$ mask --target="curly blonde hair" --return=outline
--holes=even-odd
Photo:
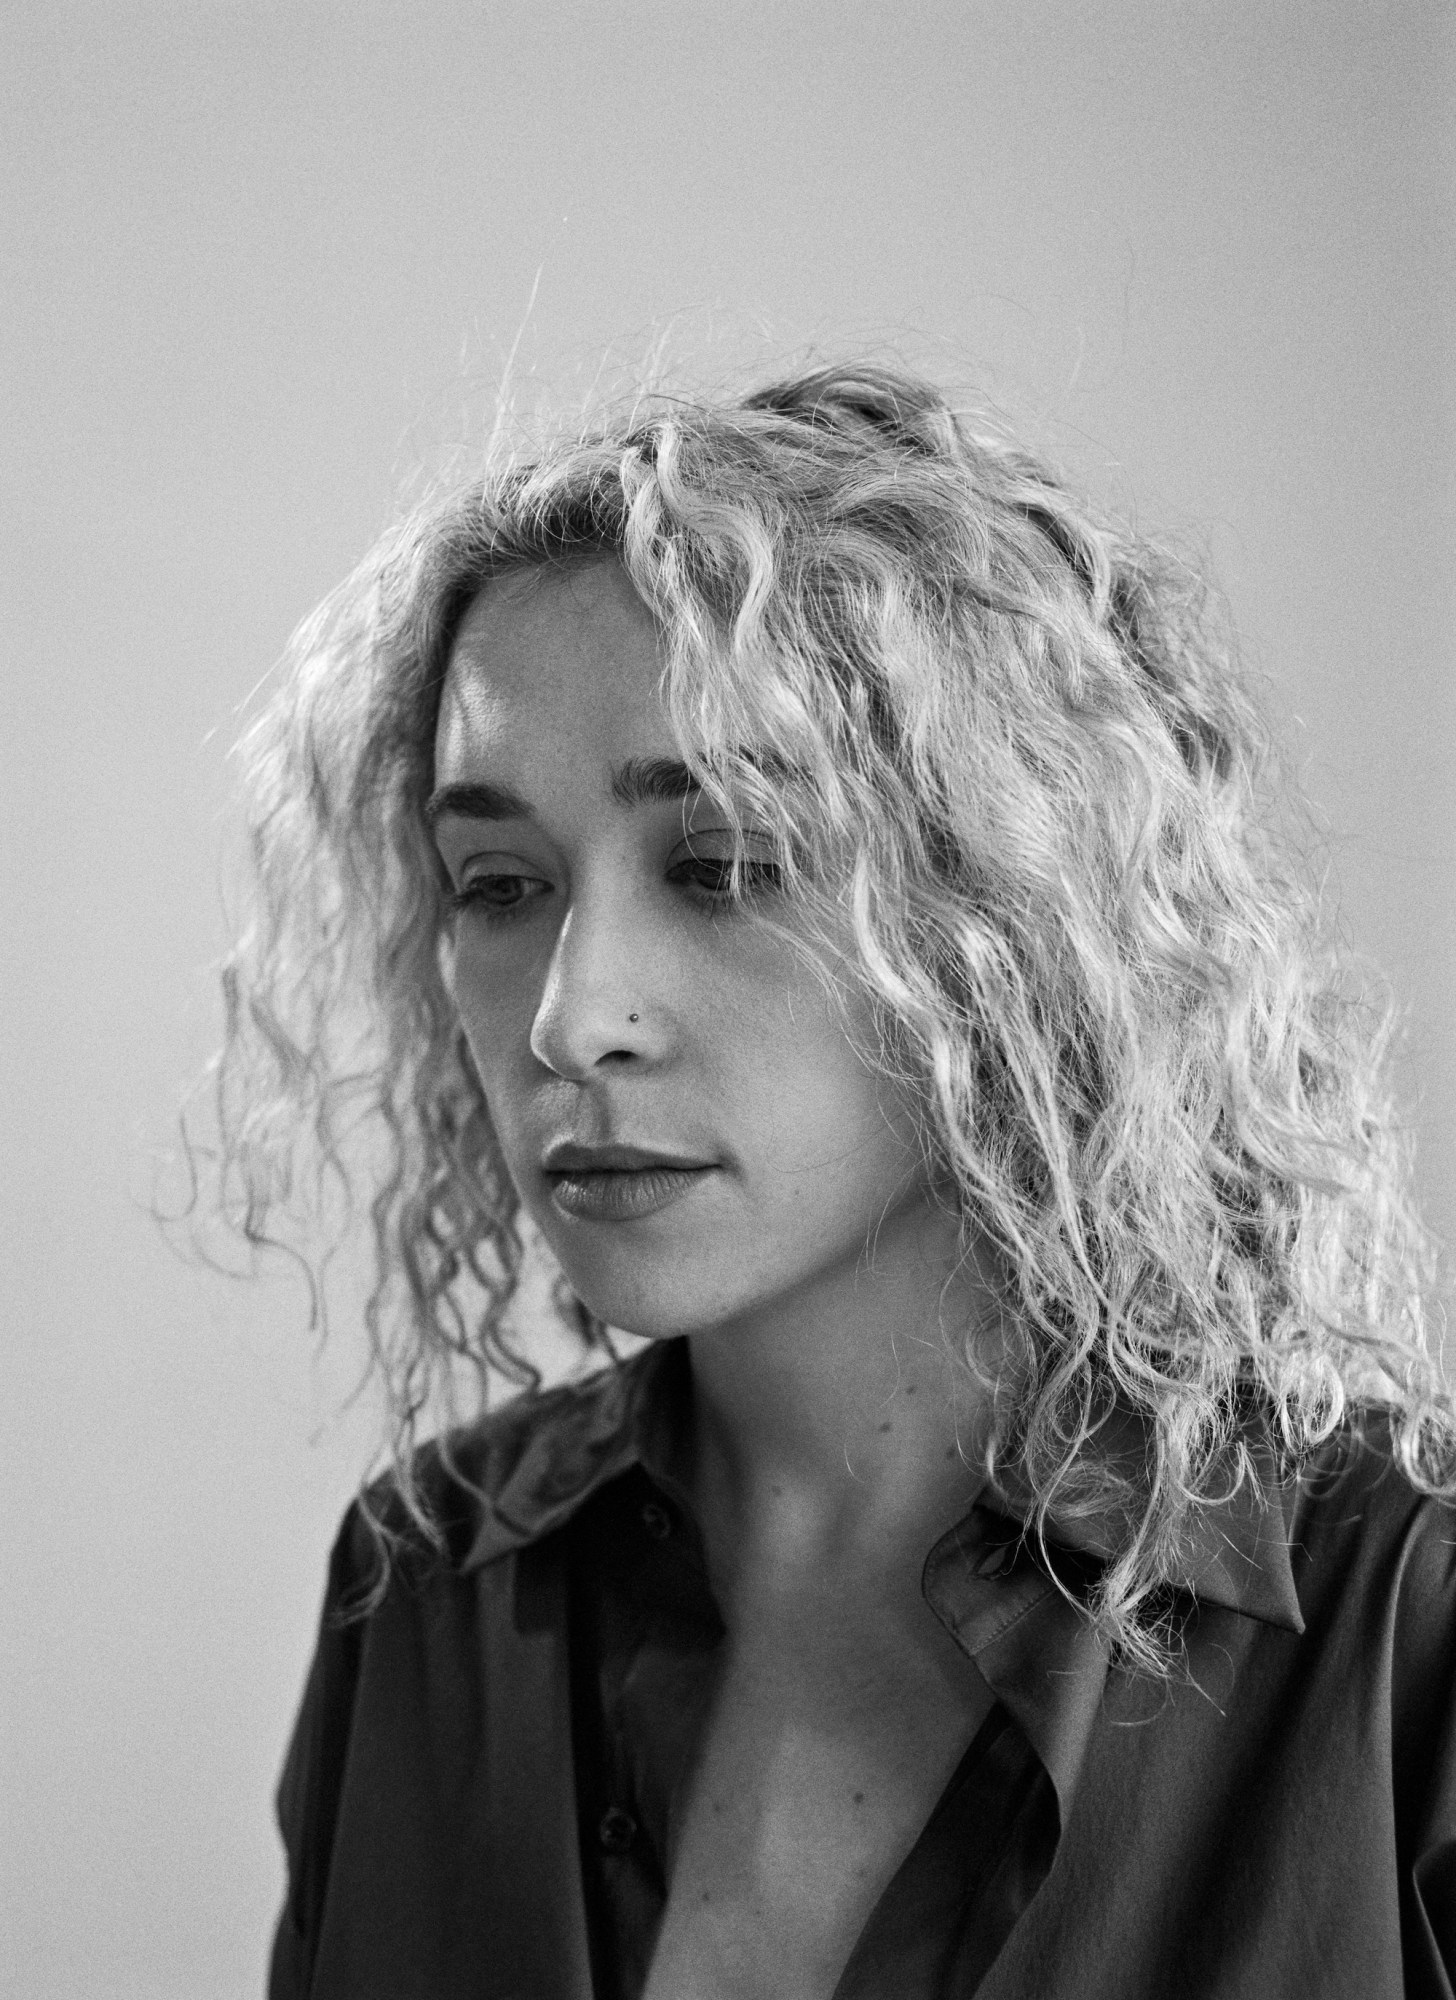
[[[518,1208],[444,980],[445,886],[424,819],[439,694],[458,619],[485,582],[523,567],[615,556],[661,627],[666,700],[686,757],[722,810],[770,829],[809,944],[852,926],[853,958],[880,1025],[877,1061],[920,1092],[926,1148],[1006,1275],[1005,1346],[996,1372],[990,1466],[1027,1496],[1034,1523],[1097,1515],[1123,1524],[1091,1612],[1124,1654],[1156,1665],[1159,1595],[1193,1518],[1254,1476],[1248,1417],[1257,1410],[1285,1465],[1298,1468],[1359,1400],[1387,1403],[1407,1476],[1429,1488],[1447,1477],[1456,1422],[1426,1338],[1429,1253],[1408,1195],[1409,1165],[1384,1081],[1385,1025],[1354,987],[1281,826],[1278,760],[1197,570],[1096,515],[1043,463],[906,372],[866,364],[810,372],[733,401],[658,397],[489,458],[481,472],[409,513],[294,638],[287,676],[242,747],[252,786],[257,915],[226,969],[227,1035],[217,1074],[225,1201],[244,1233],[263,1241],[310,1171],[345,1171],[346,1135],[363,1140],[377,1264],[368,1328],[391,1408],[396,1477],[408,1500],[417,1428],[454,1364],[532,1375],[502,1323],[522,1268]],[[1101,1447],[1131,1415],[1145,1444],[1135,1462]]]

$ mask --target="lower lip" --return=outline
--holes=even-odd
[[[560,1211],[579,1219],[598,1221],[624,1221],[651,1215],[679,1199],[717,1170],[711,1167],[687,1169],[665,1168],[587,1172],[573,1171],[548,1175],[553,1202]]]

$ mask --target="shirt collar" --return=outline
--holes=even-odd
[[[1105,1640],[1053,1577],[1053,1569],[1074,1596],[1094,1579],[1100,1564],[1096,1524],[1054,1525],[1043,1553],[1011,1500],[988,1492],[928,1552],[921,1582],[926,1603],[1022,1730],[1053,1782],[1065,1827],[1099,1713],[1110,1664]],[[576,1383],[523,1399],[490,1416],[454,1459],[477,1496],[477,1525],[463,1567],[476,1568],[541,1538],[568,1521],[594,1492],[637,1464],[686,1508],[688,1498],[671,1474],[691,1392],[686,1341],[669,1341]],[[1244,1429],[1258,1477],[1194,1520],[1183,1564],[1172,1582],[1197,1600],[1296,1634],[1304,1630],[1290,1564],[1286,1510],[1292,1490],[1279,1482],[1268,1434],[1252,1421]]]
[[[674,1487],[672,1445],[683,1420],[689,1387],[685,1341],[658,1342],[626,1362],[507,1406],[481,1426],[479,1465],[468,1464],[471,1453],[457,1454],[480,1495],[479,1518],[464,1564],[468,1570],[542,1537],[566,1522],[598,1488],[638,1463],[661,1484]],[[1181,1566],[1171,1581],[1194,1598],[1297,1633],[1304,1629],[1290,1563],[1286,1510],[1290,1489],[1278,1479],[1273,1449],[1261,1420],[1252,1419],[1245,1431],[1257,1476],[1224,1502],[1204,1509],[1194,1520]],[[945,1593],[951,1577],[996,1584],[997,1614],[987,1622],[999,1629],[1012,1609],[1011,1575],[1034,1573],[1055,1591],[1045,1570],[1028,1554],[1022,1523],[1010,1501],[982,1499],[932,1550],[926,1564],[926,1595]],[[1095,1558],[1096,1531],[1058,1522],[1050,1541],[1079,1559]],[[956,1596],[955,1629],[965,1645],[967,1606]]]
[[[923,1575],[923,1595],[940,1622],[970,1657],[993,1692],[1017,1721],[1051,1777],[1065,1826],[1099,1712],[1110,1665],[1107,1643],[1050,1574],[1053,1567],[1074,1595],[1093,1581],[1103,1559],[1070,1529],[1040,1554],[1021,1515],[1003,1509],[998,1495],[994,1503],[983,1500],[929,1551]],[[1250,1425],[1247,1435],[1258,1476],[1219,1506],[1195,1518],[1184,1562],[1172,1582],[1202,1605],[1216,1606],[1297,1634],[1304,1628],[1291,1568],[1285,1510],[1288,1492],[1277,1480],[1269,1438]]]
[[[568,1521],[597,1489],[644,1459],[660,1420],[655,1394],[668,1343],[634,1358],[538,1394],[522,1396],[489,1416],[451,1453],[479,1515],[462,1568],[469,1571],[540,1539]]]

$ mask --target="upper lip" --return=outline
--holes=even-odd
[[[561,1142],[550,1146],[544,1157],[543,1170],[549,1173],[574,1172],[639,1171],[658,1169],[701,1169],[713,1163],[703,1160],[629,1145],[613,1144],[593,1146]]]

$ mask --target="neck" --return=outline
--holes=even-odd
[[[926,1206],[902,1215],[853,1266],[817,1275],[812,1287],[691,1337],[693,1411],[690,1479],[715,1572],[728,1588],[745,1566],[784,1575],[844,1572],[867,1578],[917,1567],[933,1540],[963,1514],[983,1482],[977,1468],[988,1411],[962,1360],[968,1335],[984,1340],[997,1312],[986,1260],[965,1257],[954,1220]]]

